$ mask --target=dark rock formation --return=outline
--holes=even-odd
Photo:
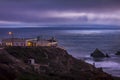
[[[101,58],[106,57],[105,54],[98,49],[96,47],[95,51],[91,54],[92,57],[97,58]]]
[[[106,53],[105,57],[109,58],[110,56]]]
[[[114,55],[120,55],[120,51],[116,51],[118,52]]]
[[[0,56],[4,56],[2,57],[0,57],[1,61],[0,64],[0,80],[112,80],[112,76],[104,72],[100,69],[98,69],[93,66],[89,64],[84,62],[85,61],[79,60],[77,59],[68,54],[66,50],[60,48],[52,47],[9,47],[2,50],[0,50]],[[35,65],[31,65],[27,63],[26,64],[26,60],[31,59],[29,58],[35,59]],[[36,70],[33,69],[37,67],[39,66],[37,65],[41,66],[42,64],[42,69],[41,67]]]

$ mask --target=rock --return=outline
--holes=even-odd
[[[106,57],[106,55],[98,49],[96,47],[95,51],[91,54],[92,57],[97,58],[101,58]],[[108,56],[108,55],[107,54],[107,56]]]
[[[107,58],[111,57],[106,53],[105,57],[106,56]]]
[[[116,51],[118,52],[114,55],[120,55],[120,51]]]

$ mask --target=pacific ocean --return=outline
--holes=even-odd
[[[96,67],[102,67],[104,71],[109,72],[107,73],[111,74],[115,76],[119,76],[120,78],[120,56],[116,56],[115,53],[120,50],[120,30],[118,29],[93,29],[73,28],[68,28],[70,27],[64,28],[53,28],[47,27],[45,28],[0,28],[0,40],[2,40],[4,38],[9,38],[12,36],[8,35],[9,30],[10,32],[11,30],[14,34],[14,37],[25,38],[37,38],[35,37],[40,36],[40,38],[47,39],[53,37],[55,37],[58,42],[59,42],[59,46],[66,49],[71,55],[77,58],[82,59],[89,63],[93,64],[95,61]],[[110,55],[112,57],[108,58],[100,59],[96,60],[90,57],[90,54],[97,48],[101,50],[101,51]]]

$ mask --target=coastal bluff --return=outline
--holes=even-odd
[[[73,57],[67,53],[67,51],[61,48],[57,47],[6,47],[2,49],[0,49],[0,80],[113,80],[112,76],[102,71],[102,69],[95,68],[94,66],[85,62],[81,60],[79,60]]]

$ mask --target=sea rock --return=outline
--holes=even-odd
[[[106,53],[105,57],[106,56],[107,58],[111,57]]]
[[[116,51],[118,52],[114,55],[120,55],[120,51]]]
[[[91,54],[92,57],[97,58],[101,58],[106,57],[106,55],[98,49],[96,47],[95,51]],[[108,55],[107,54],[107,56],[108,56]]]

